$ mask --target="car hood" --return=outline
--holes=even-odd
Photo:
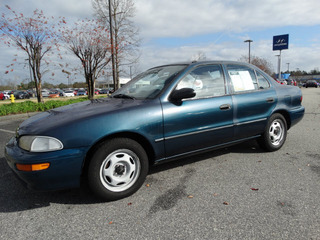
[[[96,118],[112,113],[116,114],[116,113],[121,111],[125,111],[131,108],[135,108],[144,102],[141,100],[121,99],[111,98],[104,98],[102,99],[98,99],[72,104],[47,111],[36,115],[24,121],[19,127],[18,135],[22,135],[45,134],[52,131],[52,129],[59,129],[63,126],[74,124],[80,121],[91,121]]]

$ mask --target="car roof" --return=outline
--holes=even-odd
[[[149,69],[151,69],[161,67],[169,66],[180,65],[195,66],[199,65],[214,64],[239,64],[248,66],[255,67],[254,65],[246,63],[246,62],[235,61],[225,60],[200,60],[198,61],[194,61],[178,62],[162,65],[160,65]]]

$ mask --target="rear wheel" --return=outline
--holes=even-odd
[[[148,172],[148,158],[146,153],[142,146],[133,140],[125,138],[117,138],[105,142],[101,144],[93,155],[90,162],[88,172],[88,177],[89,185],[93,192],[104,200],[108,201],[120,199],[131,195],[139,189],[145,180]]]
[[[272,115],[269,120],[265,130],[263,134],[258,141],[259,145],[263,148],[268,151],[275,151],[281,148],[283,145],[286,139],[287,133],[287,124],[285,119],[282,115],[277,113],[277,114]]]

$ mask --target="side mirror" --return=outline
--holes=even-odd
[[[181,88],[183,89],[175,90],[173,91],[170,96],[170,100],[175,102],[179,102],[183,99],[185,99],[192,98],[196,96],[196,94],[192,88]]]

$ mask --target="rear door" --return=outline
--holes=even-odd
[[[268,80],[264,77],[262,73],[247,66],[234,64],[235,65],[227,65],[227,71],[233,90],[234,121],[235,139],[240,139],[255,136],[261,134],[264,130],[268,118],[277,104],[277,98],[275,90],[270,84]]]

